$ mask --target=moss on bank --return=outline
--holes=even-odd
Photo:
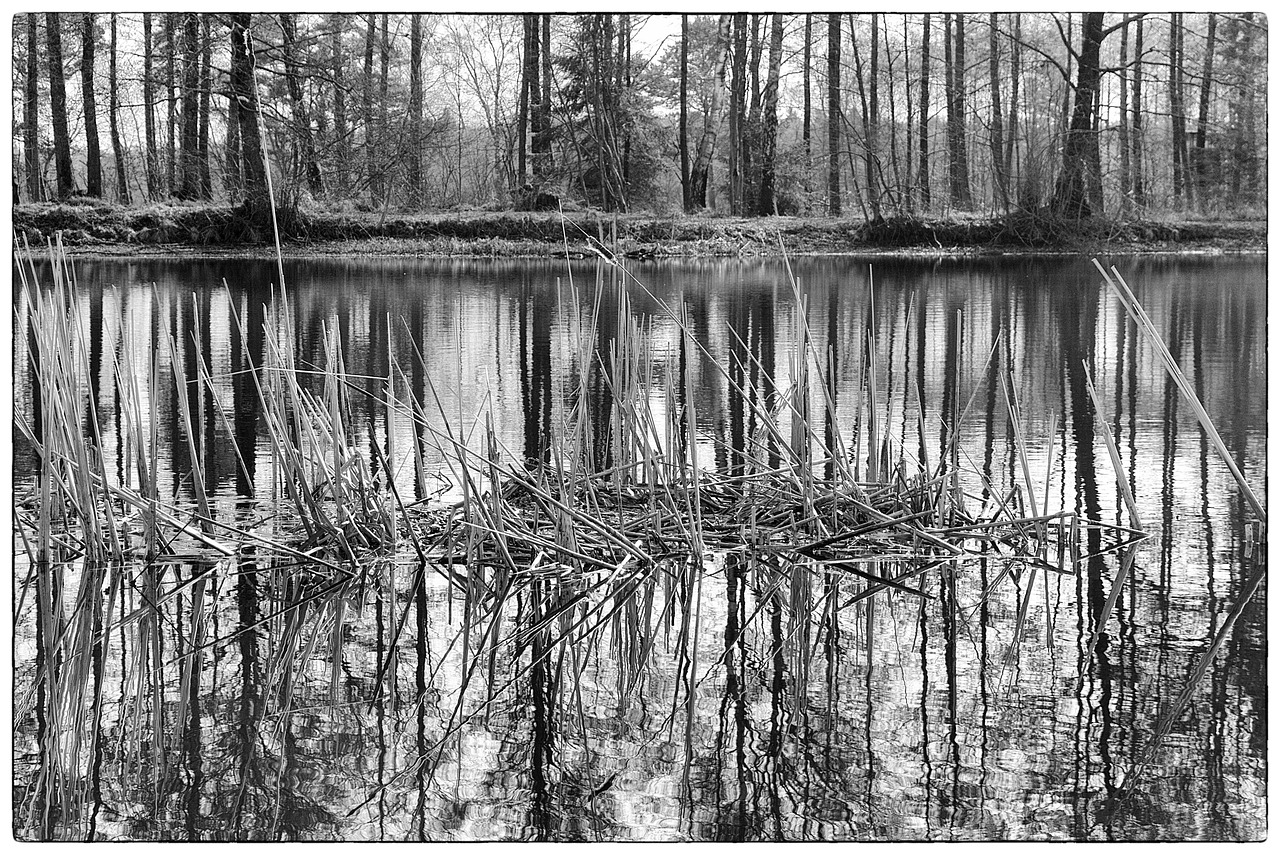
[[[868,222],[850,219],[777,217],[757,218],[638,214],[615,215],[587,212],[543,213],[461,211],[429,214],[330,212],[295,213],[285,225],[285,241],[290,254],[361,253],[391,255],[488,256],[548,256],[569,253],[590,254],[586,235],[599,236],[628,256],[695,256],[776,255],[782,246],[795,255],[907,251],[932,252],[1242,250],[1266,248],[1266,224],[1262,221],[1175,221],[1110,220],[1068,221],[1043,213],[1020,213],[999,217],[955,216],[943,219],[890,219]],[[92,253],[124,255],[158,252],[188,254],[254,254],[267,251],[270,237],[233,207],[204,205],[154,205],[136,208],[85,202],[23,205],[14,207],[15,236],[37,247],[61,231],[64,244]]]

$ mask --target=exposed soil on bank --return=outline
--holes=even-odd
[[[794,255],[865,254],[932,254],[1217,252],[1266,251],[1267,224],[1264,220],[1069,221],[1043,213],[1019,213],[998,217],[967,215],[936,219],[891,219],[875,221],[805,217],[734,218],[696,215],[604,214],[595,212],[537,213],[463,211],[425,214],[342,212],[295,213],[285,225],[284,251],[287,256],[553,257],[594,255],[588,236],[629,258],[779,256],[783,250]],[[74,203],[22,205],[14,208],[15,237],[36,249],[59,233],[76,256],[263,257],[275,254],[270,238],[234,208],[222,206],[153,205],[143,208]]]

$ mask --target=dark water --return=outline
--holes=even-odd
[[[1012,577],[981,607],[977,604],[997,571],[981,562],[921,578],[928,600],[896,593],[842,607],[793,581],[779,595],[778,568],[744,567],[723,555],[701,583],[695,642],[682,646],[660,617],[673,592],[656,582],[636,596],[652,652],[637,675],[633,640],[603,631],[595,644],[536,663],[519,644],[495,650],[470,679],[456,598],[438,574],[417,577],[412,560],[382,562],[313,607],[279,613],[299,598],[300,573],[243,551],[211,568],[198,562],[125,570],[116,607],[123,617],[159,597],[158,618],[108,632],[85,677],[94,686],[87,712],[61,709],[40,679],[33,597],[15,618],[15,829],[21,837],[186,839],[441,840],[487,839],[640,840],[1260,839],[1266,832],[1265,589],[1244,607],[1187,707],[1155,745],[1152,735],[1263,560],[1237,488],[1151,351],[1086,259],[926,260],[796,261],[818,352],[833,354],[836,409],[852,425],[860,410],[857,350],[873,330],[881,413],[909,454],[937,457],[950,429],[939,416],[973,399],[960,432],[971,466],[1007,488],[1016,478],[1005,404],[986,357],[998,335],[1022,408],[1031,469],[1049,482],[1044,508],[1123,523],[1121,494],[1083,382],[1086,364],[1099,390],[1143,521],[1154,536],[1138,547],[1130,581],[1090,656],[1089,628],[1120,561],[1095,558],[1031,591]],[[594,353],[608,358],[617,326],[618,286],[611,270],[549,262],[324,261],[286,264],[298,362],[321,364],[323,330],[336,329],[348,372],[367,375],[371,392],[396,362],[415,396],[440,395],[435,418],[466,426],[489,410],[508,453],[536,459],[562,429],[590,355],[574,350],[585,321],[599,307]],[[209,365],[219,394],[196,406],[205,489],[227,519],[261,513],[272,466],[249,368],[262,364],[273,262],[144,261],[78,264],[89,394],[96,396],[103,447],[114,453],[122,422],[110,365],[129,348],[160,351],[168,333]],[[655,370],[691,371],[703,464],[725,470],[754,426],[709,359],[737,366],[765,391],[789,385],[796,304],[780,261],[637,264],[633,272],[664,302],[684,305],[704,353],[679,355],[680,331],[649,296],[629,285],[630,311],[647,317]],[[1264,484],[1266,443],[1265,260],[1250,258],[1111,258],[1137,292],[1255,490]],[[192,462],[168,374],[144,403],[157,426],[162,489],[190,498]],[[420,499],[449,485],[392,463],[402,493]],[[15,342],[15,411],[31,414],[30,365]],[[387,445],[387,422],[370,403],[353,443]],[[28,490],[35,459],[20,442],[14,453],[19,499]],[[397,423],[391,447],[412,449],[414,429]],[[1019,604],[1031,595],[1022,638],[1015,637]],[[17,299],[14,333],[23,335],[27,306]],[[28,572],[17,542],[16,585]]]

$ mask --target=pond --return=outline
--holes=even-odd
[[[24,839],[267,840],[1259,840],[1266,835],[1266,589],[1246,598],[1266,556],[1242,493],[1148,343],[1087,258],[907,259],[793,259],[757,261],[635,262],[630,277],[597,262],[365,259],[287,261],[285,300],[273,261],[85,261],[74,264],[70,410],[83,409],[82,446],[102,451],[100,481],[153,485],[152,501],[208,511],[171,521],[158,560],[33,562],[42,459],[30,439],[47,437],[51,404],[37,393],[36,300],[24,290],[15,295],[14,408],[34,437],[16,435],[14,831]],[[718,486],[788,462],[788,443],[827,449],[792,467],[799,478],[830,478],[852,459],[860,482],[906,459],[921,473],[957,466],[947,490],[980,507],[1016,501],[1058,520],[1058,549],[1026,563],[984,553],[953,560],[868,555],[823,566],[756,542],[756,516],[702,556],[616,570],[598,585],[548,570],[542,556],[507,572],[416,550],[418,536],[496,481],[458,473],[462,457],[551,471],[571,444],[618,493],[596,525],[564,515],[560,543],[623,540],[624,450],[637,412],[658,413],[652,447],[678,447]],[[1263,257],[1111,257],[1151,317],[1250,484],[1266,483],[1266,263]],[[392,542],[345,566],[331,551],[269,547],[298,528],[288,509],[315,501],[289,492],[290,459],[272,426],[270,366],[285,366],[319,405],[309,415],[289,402],[291,436],[340,414],[342,465],[389,499]],[[498,501],[465,536],[502,546]],[[1098,550],[1105,527],[1147,534],[1123,549]],[[1063,559],[1066,524],[1089,534]],[[909,584],[882,584],[890,565],[910,569]],[[337,394],[331,370],[340,357],[347,388]]]

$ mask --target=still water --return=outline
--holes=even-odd
[[[846,430],[865,414],[859,348],[874,349],[879,415],[906,453],[936,459],[951,429],[944,414],[963,411],[960,452],[995,486],[1019,478],[998,372],[1009,371],[1044,508],[1124,524],[1121,491],[1084,385],[1088,366],[1147,532],[1104,633],[1091,647],[1089,625],[1121,563],[1115,554],[1090,560],[1031,589],[1012,574],[983,600],[998,571],[978,561],[919,577],[923,598],[895,591],[841,608],[841,591],[820,601],[776,567],[743,567],[733,555],[711,559],[699,590],[696,638],[677,639],[669,584],[640,586],[629,619],[648,651],[637,669],[635,638],[602,630],[591,644],[539,659],[517,640],[472,657],[457,596],[439,573],[416,574],[412,556],[370,564],[354,582],[294,610],[307,571],[240,550],[227,560],[122,569],[118,615],[153,609],[150,625],[111,620],[82,676],[93,685],[83,711],[68,715],[45,684],[32,596],[15,617],[14,829],[21,838],[211,840],[1104,840],[1259,839],[1266,835],[1265,588],[1239,611],[1240,591],[1265,560],[1238,489],[1149,347],[1087,259],[797,260],[792,269],[807,297],[808,322]],[[668,363],[691,375],[702,465],[724,470],[755,426],[726,381],[734,369],[765,395],[792,382],[796,301],[782,261],[651,262],[630,268],[651,293],[590,262],[392,260],[298,261],[285,264],[298,365],[322,364],[325,329],[335,331],[348,373],[366,376],[371,403],[392,363],[439,420],[465,431],[489,412],[507,455],[538,459],[569,419],[583,372],[594,379],[614,351],[619,303],[643,320],[659,386]],[[75,267],[85,333],[86,396],[95,396],[102,447],[128,478],[113,365],[128,350],[160,352],[161,381],[143,396],[147,423],[155,422],[162,489],[190,498],[192,460],[163,340],[172,334],[189,372],[202,356],[217,391],[194,406],[205,491],[225,519],[262,518],[273,457],[260,421],[252,368],[264,364],[263,326],[281,305],[271,261],[85,261]],[[1263,258],[1112,258],[1151,316],[1255,490],[1266,482],[1265,262]],[[451,484],[441,462],[406,423],[391,426],[370,402],[352,444],[419,451],[430,479],[392,460],[392,477],[407,500],[448,501]],[[1185,708],[1156,741],[1157,728],[1233,610],[1240,613]],[[31,415],[35,401],[27,352],[15,341],[15,413]],[[21,441],[14,450],[18,502],[30,493],[36,459]],[[684,308],[700,350],[680,351],[681,332],[659,302]],[[24,586],[30,568],[15,537],[15,586]],[[587,319],[595,316],[593,356],[578,345]],[[23,336],[29,306],[15,299],[15,338]],[[78,727],[76,736],[50,734],[54,718]],[[591,397],[608,397],[609,383],[590,380]]]

